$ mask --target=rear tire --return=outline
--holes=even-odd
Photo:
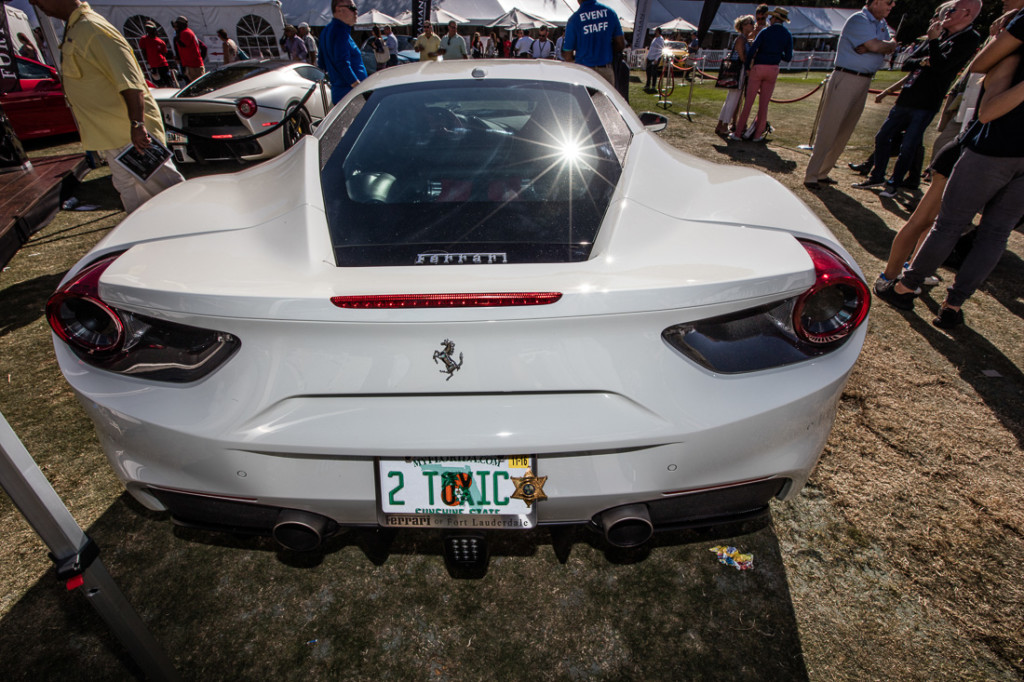
[[[296,111],[293,111],[286,120],[283,126],[283,143],[284,149],[288,149],[296,143],[301,137],[312,133],[311,119],[305,109],[300,108]]]

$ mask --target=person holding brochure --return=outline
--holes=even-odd
[[[169,156],[165,157],[165,134],[159,109],[147,86],[141,69],[127,41],[108,21],[80,0],[30,0],[32,4],[49,16],[66,22],[64,40],[61,45],[62,77],[64,92],[77,122],[83,147],[99,153],[110,166],[113,184],[119,193],[126,211],[130,213],[150,198],[167,188],[184,180]],[[138,162],[130,169],[117,158],[132,149]],[[143,169],[144,179],[137,173]]]

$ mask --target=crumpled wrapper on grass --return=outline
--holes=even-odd
[[[731,566],[739,570],[751,570],[753,567],[753,554],[741,553],[736,547],[716,546],[709,550],[716,553],[720,563]]]

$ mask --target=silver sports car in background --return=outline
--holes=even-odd
[[[655,531],[763,516],[772,498],[792,498],[806,482],[830,433],[838,400],[864,341],[870,293],[850,255],[808,208],[776,181],[751,169],[715,165],[675,150],[654,133],[666,120],[655,113],[640,117],[592,70],[540,59],[431,62],[382,70],[338,103],[316,132],[276,159],[233,175],[203,177],[172,187],[130,215],[70,271],[47,305],[59,366],[94,422],[109,460],[129,491],[144,505],[195,526],[270,534],[291,549],[314,549],[328,536],[351,527],[432,529],[444,536],[452,562],[481,560],[489,532],[584,525],[618,546],[642,545]]]
[[[207,73],[180,90],[154,89],[153,93],[161,110],[167,132],[168,146],[179,163],[234,159],[243,162],[273,157],[292,146],[301,136],[309,134],[330,109],[330,93],[325,74],[315,66],[297,62],[266,60],[248,60],[227,65]]]

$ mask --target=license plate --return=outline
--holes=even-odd
[[[521,479],[536,466],[532,457],[503,457],[455,458],[433,457],[378,460],[378,503],[380,525],[395,527],[501,529],[527,529],[536,526],[536,502],[528,506],[524,500],[512,497],[517,488],[514,479]]]
[[[187,144],[188,140],[187,136],[173,131],[166,131],[166,139],[168,144],[176,143],[183,144]]]

